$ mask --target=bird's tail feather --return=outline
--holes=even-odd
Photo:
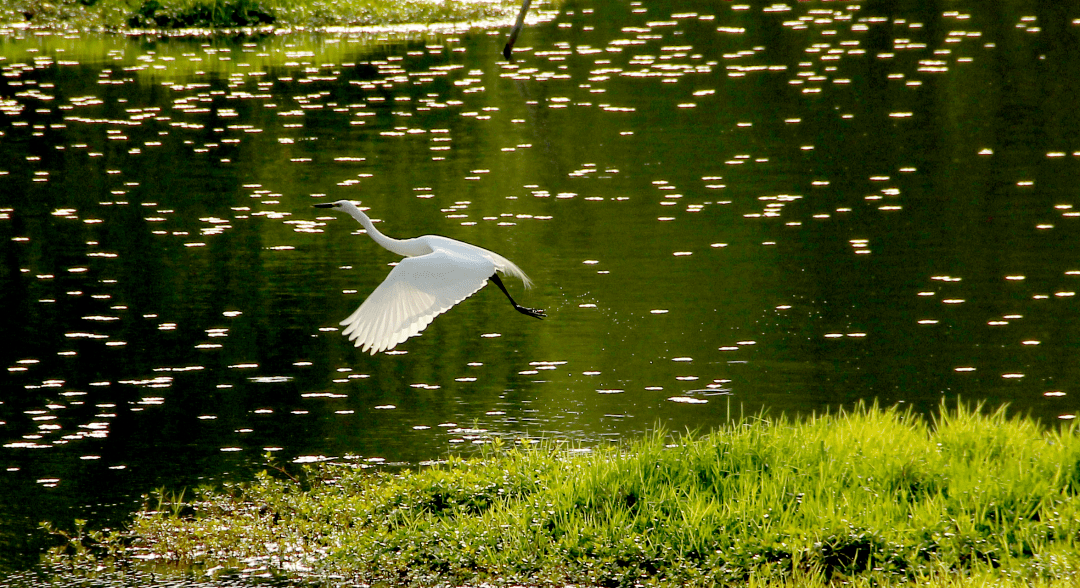
[[[514,263],[499,255],[492,253],[492,257],[497,270],[503,272],[504,274],[516,277],[523,281],[525,288],[530,288],[532,283],[528,276]]]

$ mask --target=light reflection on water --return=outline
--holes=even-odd
[[[6,504],[58,513],[125,513],[141,491],[244,476],[267,455],[300,462],[348,456],[365,464],[426,462],[499,436],[542,435],[593,443],[640,433],[656,425],[709,429],[742,412],[808,413],[868,398],[932,409],[942,397],[1007,402],[1050,422],[1075,415],[1077,281],[1075,187],[1080,150],[1077,116],[1057,95],[1076,79],[1080,57],[1043,47],[1037,18],[967,9],[936,13],[873,13],[859,7],[812,3],[670,9],[637,4],[565,10],[554,23],[529,29],[509,65],[498,58],[498,36],[481,31],[371,45],[349,34],[254,39],[155,40],[8,32],[0,38],[4,84],[0,146],[0,237],[4,251],[5,333],[21,342],[3,352],[7,371],[0,415]],[[545,322],[523,320],[484,289],[391,353],[370,358],[351,347],[336,325],[383,279],[396,258],[367,239],[351,219],[319,214],[311,202],[356,198],[391,237],[441,233],[499,251],[520,265],[538,285],[528,292],[510,285],[519,302],[548,309]]]

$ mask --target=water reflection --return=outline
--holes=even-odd
[[[183,40],[4,32],[0,37],[4,91],[0,104],[0,213],[2,332],[18,342],[1,352],[7,372],[0,411],[5,509],[16,533],[2,540],[23,547],[38,518],[123,517],[141,492],[245,476],[268,453],[285,462],[349,456],[361,463],[420,463],[498,436],[548,435],[592,443],[637,434],[655,424],[708,429],[741,410],[805,413],[867,397],[931,408],[943,397],[1008,402],[1050,422],[1075,416],[1077,260],[1073,256],[1079,121],[1064,98],[1080,70],[1079,57],[1046,40],[1075,25],[1058,17],[973,6],[946,11],[821,3],[664,7],[638,3],[568,7],[550,24],[527,29],[510,65],[498,57],[500,36],[479,30],[369,44],[358,34]],[[552,317],[537,329],[483,290],[393,353],[367,357],[342,338],[337,323],[377,286],[397,257],[375,248],[358,232],[334,229],[309,203],[330,198],[356,199],[388,217],[377,224],[396,235],[442,234],[497,250],[528,268],[539,287],[530,294]]]

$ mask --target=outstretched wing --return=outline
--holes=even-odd
[[[340,324],[346,327],[343,332],[355,345],[372,354],[393,348],[411,336],[416,336],[427,327],[436,316],[448,310],[482,288],[496,269],[492,260],[477,256],[469,256],[453,251],[437,249],[430,254],[403,259],[361,305]]]

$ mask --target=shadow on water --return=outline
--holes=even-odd
[[[36,530],[39,522],[89,519],[92,528],[120,524],[145,492],[246,478],[270,456],[281,463],[348,458],[365,464],[423,463],[502,437],[541,435],[598,444],[640,434],[654,425],[705,430],[726,422],[728,407],[801,415],[869,398],[932,410],[942,397],[1006,402],[1049,423],[1075,417],[1077,283],[1075,181],[1080,163],[1079,122],[1071,103],[1080,69],[1076,23],[1055,10],[973,5],[927,9],[803,2],[793,7],[689,4],[678,11],[644,3],[566,5],[553,22],[526,29],[511,65],[499,57],[501,32],[477,30],[376,42],[358,33],[302,34],[252,39],[156,39],[5,31],[0,37],[3,86],[0,138],[0,329],[17,343],[0,350],[6,370],[0,408],[4,568],[25,568],[51,539]],[[484,289],[391,353],[370,357],[351,347],[337,325],[381,282],[396,258],[359,233],[352,220],[319,212],[309,205],[340,198],[359,200],[388,236],[442,234],[492,249],[517,262],[538,285],[528,292],[508,283],[519,303],[548,309],[548,321],[524,320],[495,289]]]

